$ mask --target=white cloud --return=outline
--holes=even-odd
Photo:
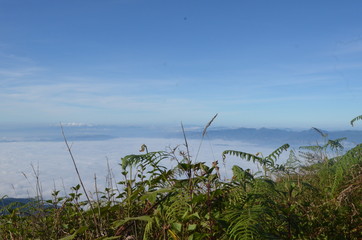
[[[0,76],[2,79],[6,78],[17,79],[22,78],[26,76],[29,76],[34,75],[45,70],[44,68],[37,66],[36,65],[32,59],[25,57],[19,56],[12,54],[6,54],[2,52],[0,52],[0,66],[1,64],[0,72]],[[1,85],[1,80],[0,83]]]
[[[115,117],[114,121],[118,121],[122,118],[121,114],[129,116],[128,122],[133,122],[133,118],[140,115],[149,115],[149,118],[155,118],[155,116],[168,115],[172,112],[178,112],[172,116],[178,116],[177,122],[182,114],[187,111],[192,112],[202,112],[202,103],[195,102],[191,99],[174,96],[167,94],[156,94],[148,90],[144,91],[138,90],[139,84],[119,83],[104,83],[100,82],[90,82],[89,84],[76,82],[74,83],[64,82],[45,84],[21,85],[13,85],[9,84],[3,88],[0,94],[1,101],[0,105],[5,113],[9,116],[21,114],[28,111],[35,119],[40,111],[40,116],[57,121],[68,121],[95,122],[103,118],[111,119]],[[154,83],[156,84],[163,85],[163,81]],[[152,85],[152,81],[146,84]],[[62,118],[66,115],[66,119]]]

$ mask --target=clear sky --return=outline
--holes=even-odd
[[[216,113],[220,113],[215,124],[223,126],[254,127],[349,128],[349,120],[362,113],[362,1],[299,1],[181,0],[57,0],[0,0],[0,123],[43,123],[76,122],[110,124],[177,124],[181,121],[188,124],[204,124]]]

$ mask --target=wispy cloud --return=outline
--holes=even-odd
[[[362,52],[362,36],[358,36],[356,37],[351,39],[345,40],[341,40],[335,43],[335,48],[332,52],[331,50],[331,55],[345,55],[358,54]]]
[[[48,118],[57,121],[63,120],[70,121],[86,121],[87,118],[93,118],[92,122],[103,119],[114,119],[114,121],[133,121],[132,119],[138,117],[138,122],[146,122],[150,119],[162,118],[161,116],[169,115],[167,119],[176,118],[179,122],[184,112],[197,112],[201,113],[202,104],[195,102],[191,99],[183,98],[179,96],[170,96],[166,94],[153,93],[147,88],[151,88],[154,84],[158,87],[167,89],[169,85],[159,81],[154,82],[149,81],[141,86],[135,83],[102,83],[99,81],[85,84],[77,82],[73,83],[61,83],[35,84],[27,86],[15,85],[17,86],[7,85],[0,93],[0,97],[3,101],[0,104],[4,112],[14,116],[27,112],[35,117],[39,112]],[[124,115],[130,117],[125,120]],[[148,119],[143,118],[148,115]]]
[[[17,55],[12,53],[5,53],[4,51],[0,51],[0,61],[7,61],[9,65],[10,64],[34,64],[34,60],[28,57],[22,56]],[[0,48],[6,49],[9,47],[5,44],[3,44],[3,46],[0,42]]]
[[[35,67],[28,67],[26,68],[10,69],[6,69],[0,68],[0,77],[11,78],[19,78],[21,77],[33,75],[40,72],[44,70],[43,68]]]
[[[46,71],[46,68],[42,67],[36,65],[32,59],[25,57],[19,56],[12,54],[5,54],[2,52],[0,52],[0,87],[2,88],[3,92],[8,86],[23,85],[27,83],[29,86],[29,80],[37,82],[36,80],[40,75]]]

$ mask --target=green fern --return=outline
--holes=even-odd
[[[227,150],[222,153],[223,161],[225,161],[226,157],[226,155],[230,155],[238,157],[245,160],[250,161],[257,162],[266,168],[267,167],[272,168],[269,170],[278,170],[282,167],[280,166],[275,164],[276,161],[284,151],[287,151],[290,146],[288,145],[290,144],[285,144],[275,150],[265,158],[252,154],[244,152],[232,150]]]
[[[328,137],[328,134],[317,128],[313,127],[311,128],[313,129],[317,132],[324,138]]]
[[[249,208],[243,209],[238,208],[232,209],[226,213],[225,218],[230,224],[227,230],[227,234],[229,235],[230,239],[246,240],[255,239],[263,239],[264,232],[262,226],[263,219],[267,213],[266,209],[263,206],[257,205]]]
[[[235,164],[232,168],[233,175],[233,179],[235,180],[242,181],[251,181],[255,178],[254,177],[250,172],[250,169],[245,170],[242,168],[236,165]]]
[[[323,147],[319,145],[314,145],[310,146],[300,146],[299,149],[302,149],[316,152],[318,151],[322,151],[323,149]]]
[[[282,146],[278,148],[266,157],[266,158],[271,159],[273,159],[275,161],[278,159],[283,152],[283,151],[287,151],[290,146],[289,144],[286,144],[282,145]]]
[[[328,140],[327,146],[328,146],[332,149],[330,150],[341,151],[345,148],[344,147],[341,143],[343,141],[347,139],[348,138],[343,137],[345,138],[340,138],[333,140]]]
[[[351,120],[350,124],[353,126],[354,126],[354,122],[362,119],[362,115],[360,115],[356,117]]]
[[[238,157],[244,159],[248,161],[253,161],[255,164],[256,160],[258,162],[262,162],[263,158],[256,156],[256,155],[244,152],[232,150],[225,150],[222,154],[223,159],[225,162],[226,156],[226,155],[230,155]]]
[[[163,151],[160,151],[156,152],[150,152],[145,154],[135,155],[134,154],[125,156],[121,160],[121,165],[123,170],[130,166],[135,166],[141,163],[148,164],[157,163],[161,160],[166,158],[169,155]]]

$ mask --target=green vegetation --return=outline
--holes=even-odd
[[[59,197],[59,191],[52,192],[53,199],[46,201],[47,207],[43,207],[45,203],[39,200],[38,205],[5,206],[1,211],[9,213],[0,217],[0,239],[60,239],[64,240],[79,239],[159,239],[188,240],[205,239],[362,239],[362,144],[342,154],[343,147],[341,143],[343,139],[329,140],[322,131],[316,129],[325,139],[325,143],[321,145],[301,147],[299,154],[290,149],[288,161],[283,164],[276,163],[282,153],[289,150],[287,143],[265,157],[261,154],[252,154],[240,151],[226,150],[223,154],[223,161],[227,162],[229,157],[234,156],[243,161],[252,161],[264,170],[258,173],[236,166],[232,167],[233,179],[221,179],[219,169],[219,164],[216,160],[210,166],[203,162],[192,161],[185,136],[185,146],[177,147],[169,152],[162,151],[148,152],[147,145],[142,145],[142,154],[124,156],[120,163],[123,180],[115,187],[111,186],[95,193],[96,199],[81,200],[82,192],[81,184],[72,188],[72,193],[65,197]],[[165,167],[164,162],[174,161],[178,164],[172,170]]]

